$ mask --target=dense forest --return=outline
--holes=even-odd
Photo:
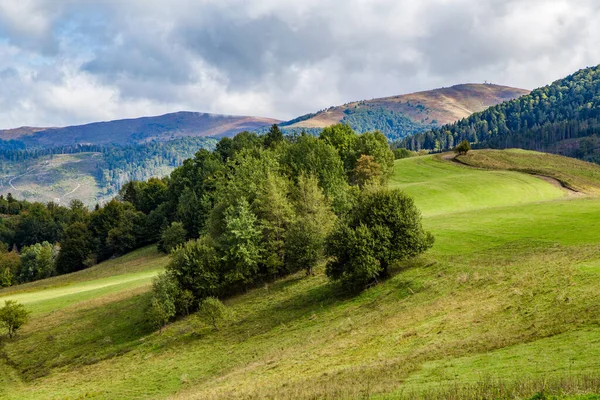
[[[362,106],[362,107],[349,108],[344,111],[344,117],[341,122],[350,125],[356,132],[362,132],[378,130],[384,133],[389,140],[396,140],[418,133],[428,130],[432,126],[411,121],[405,114],[387,109],[383,107]]]
[[[415,151],[425,149],[435,151],[451,149],[463,140],[470,142],[474,148],[521,148],[556,153],[579,158],[590,161],[600,161],[598,154],[600,127],[600,66],[595,66],[577,72],[550,85],[534,90],[528,95],[494,106],[455,123],[408,137],[397,142],[396,146]]]
[[[421,228],[419,213],[411,199],[400,192],[386,189],[385,184],[393,169],[394,155],[384,135],[379,132],[355,133],[348,125],[340,124],[323,129],[319,137],[303,134],[285,137],[276,125],[264,135],[248,132],[220,140],[213,151],[202,149],[166,177],[131,181],[123,185],[117,198],[90,211],[77,199],[67,207],[16,200],[11,194],[0,199],[0,285],[7,286],[79,270],[151,243],[158,243],[159,249],[173,254],[166,272],[155,281],[151,312],[153,320],[160,325],[198,305],[206,298],[226,296],[257,284],[301,270],[310,274],[314,266],[328,259],[327,275],[349,288],[360,288],[388,274],[390,263],[417,255],[431,246],[434,238]]]
[[[340,122],[348,125],[355,131],[359,133],[373,131],[377,130],[383,133],[391,141],[398,140],[411,135],[429,130],[433,124],[424,124],[411,121],[405,114],[388,109],[381,106],[373,106],[363,103],[358,106],[344,110],[344,116]],[[289,128],[290,125],[306,120],[318,115],[318,113],[311,113],[279,124],[280,129],[287,135],[299,134],[303,131],[306,133],[318,136],[323,128]],[[266,128],[256,132],[262,133],[266,132]]]

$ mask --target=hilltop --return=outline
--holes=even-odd
[[[43,128],[23,127],[14,129],[0,130],[0,139],[7,141],[14,140],[27,147],[38,147],[45,148],[81,144],[94,144],[98,145],[109,144],[127,145],[155,141],[163,141],[190,136],[197,137],[215,137],[232,136],[244,130],[254,130],[269,126],[280,121],[269,118],[224,115],[183,111],[157,116],[126,119],[57,128]]]
[[[152,248],[145,248],[79,272],[0,291],[0,301],[17,298],[33,312],[31,321],[14,341],[5,343],[0,352],[0,397],[8,399],[66,398],[128,399],[135,398],[213,399],[222,398],[256,399],[373,398],[379,399],[580,398],[599,391],[600,351],[597,298],[600,264],[598,229],[600,225],[599,200],[587,187],[599,185],[600,166],[587,164],[586,185],[574,185],[583,178],[572,167],[580,164],[569,159],[526,151],[474,151],[466,161],[478,166],[469,167],[440,156],[426,156],[397,160],[390,185],[409,193],[423,212],[423,222],[436,236],[435,246],[424,256],[398,266],[393,276],[355,296],[340,295],[319,266],[312,277],[299,273],[224,300],[233,317],[217,331],[193,315],[174,322],[160,333],[152,328],[145,315],[150,299],[150,280],[168,261]],[[583,190],[581,197],[570,197],[566,190],[524,171],[534,164],[544,173],[553,174]]]
[[[361,132],[374,129],[379,129],[390,138],[395,139],[403,137],[411,133],[416,133],[459,120],[496,104],[528,94],[528,90],[492,84],[461,84],[450,87],[389,97],[352,102],[300,117],[279,125],[289,130],[323,128],[327,126],[341,122],[347,122],[355,130]]]
[[[499,104],[454,123],[406,138],[398,143],[398,147],[405,147],[412,150],[428,149],[438,151],[451,148],[465,139],[478,148],[520,148],[555,153],[594,162],[600,162],[600,65],[580,70],[549,85],[536,89],[529,94],[516,99]]]

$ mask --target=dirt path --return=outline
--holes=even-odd
[[[67,193],[60,198],[61,200],[72,194],[78,190],[82,185],[78,182],[77,181],[77,186],[71,191]]]
[[[536,174],[529,174],[531,175],[538,178],[543,180],[553,185],[554,186],[559,188],[566,192],[568,197],[580,197],[585,196],[585,194],[566,186],[560,181],[558,179],[548,176]]]
[[[561,189],[566,193],[568,197],[581,197],[586,195],[583,193],[565,185],[564,183],[559,180],[555,178],[550,176],[527,172],[525,171],[511,170],[509,171],[524,173],[535,177],[543,180]],[[447,153],[441,155],[441,159],[451,162],[464,166],[471,168],[489,170],[501,170],[499,169],[488,169],[475,166],[469,164],[457,159],[455,153]]]

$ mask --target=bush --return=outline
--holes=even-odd
[[[184,228],[183,223],[179,222],[174,222],[164,230],[158,243],[158,249],[163,252],[169,253],[179,245],[183,244],[186,240],[187,232]]]
[[[24,306],[13,300],[6,300],[4,307],[0,309],[0,325],[4,326],[7,329],[9,338],[13,338],[17,332],[27,321],[30,313],[26,310]]]
[[[326,272],[329,277],[351,287],[362,287],[388,275],[390,264],[395,261],[408,259],[424,252],[433,245],[434,237],[429,233],[424,231],[421,224],[421,216],[412,199],[398,190],[380,189],[361,193],[357,203],[346,218],[338,223],[332,234],[327,238],[326,253],[331,259],[326,266]]]
[[[463,140],[460,144],[456,146],[454,150],[455,152],[456,153],[460,155],[464,155],[468,153],[471,149],[469,142],[467,140]]]
[[[405,148],[399,148],[394,150],[395,159],[402,159],[417,156],[417,152],[411,151]]]
[[[223,321],[227,319],[229,313],[227,307],[218,299],[214,297],[208,297],[201,302],[198,313],[201,319],[205,321],[210,324],[218,331],[219,329],[218,325]]]

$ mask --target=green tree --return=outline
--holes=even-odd
[[[264,146],[267,148],[272,147],[284,141],[284,136],[282,132],[276,124],[273,124],[265,135],[264,140]]]
[[[288,197],[289,187],[289,182],[284,178],[276,174],[269,174],[266,180],[259,190],[252,207],[258,219],[258,226],[262,233],[262,249],[263,253],[261,258],[266,270],[267,275],[274,276],[284,272],[286,233],[294,218],[294,211],[291,203]]]
[[[219,245],[222,251],[225,270],[224,280],[229,284],[234,285],[251,283],[255,280],[259,270],[258,268],[261,260],[261,237],[257,218],[251,210],[247,201],[242,198],[237,205],[233,205],[226,209],[224,215],[225,230],[219,239]]]
[[[333,227],[336,217],[321,190],[315,177],[307,177],[300,175],[297,186],[293,190],[292,197],[296,213],[296,218],[288,230],[285,245],[286,262],[290,273],[303,269],[310,275],[315,267],[324,257],[324,249],[325,239]]]
[[[0,308],[0,325],[4,326],[8,333],[9,338],[13,338],[17,332],[28,320],[29,315],[29,311],[25,309],[23,305],[13,300],[7,300],[3,308]]]
[[[304,134],[299,136],[293,145],[287,146],[282,157],[282,167],[293,180],[297,180],[300,175],[313,176],[317,177],[319,184],[327,198],[331,201],[333,208],[338,212],[344,212],[348,206],[347,189],[348,184],[343,162],[338,152],[334,146],[315,137]]]
[[[221,265],[222,261],[216,250],[214,245],[209,237],[205,236],[198,239],[189,241],[182,246],[177,248],[172,252],[170,261],[166,268],[169,274],[176,280],[179,287],[182,291],[188,291],[192,293],[195,299],[200,300],[210,296],[214,296],[218,294],[221,288],[221,284],[222,280],[221,276],[222,270]]]
[[[27,246],[23,248],[20,257],[20,267],[17,276],[17,280],[20,282],[27,282],[47,278],[56,274],[55,259],[57,252],[54,246],[46,241],[42,243],[37,243],[31,246]]]
[[[213,326],[216,331],[220,330],[219,329],[219,324],[227,319],[229,315],[229,311],[225,305],[218,299],[214,297],[208,297],[201,302],[198,313],[201,319],[206,321]]]
[[[181,291],[177,284],[176,280],[171,277],[168,273],[163,273],[154,278],[152,291],[153,295],[151,300],[149,312],[149,317],[152,323],[162,331],[162,328],[176,316],[177,312],[176,305]]]
[[[348,124],[339,123],[325,128],[321,132],[319,138],[326,143],[335,147],[339,154],[344,165],[344,169],[348,174],[354,168],[354,164],[356,160],[355,147],[358,136]]]
[[[332,233],[327,239],[327,253],[332,259],[327,264],[326,269],[326,273],[331,279],[340,281],[347,287],[353,289],[360,289],[371,283],[376,281],[381,275],[383,271],[380,260],[378,260],[376,252],[378,245],[377,240],[367,226],[361,224],[354,229],[343,223],[339,223]]]
[[[377,185],[383,182],[383,174],[381,166],[376,162],[372,156],[362,155],[357,162],[355,167],[352,172],[352,183],[362,188],[368,185]]]
[[[89,225],[89,228],[95,240],[96,252],[100,260],[104,260],[113,256],[123,254],[136,248],[137,247],[146,243],[146,216],[141,212],[136,210],[134,206],[128,202],[121,202],[113,199],[103,207],[96,210],[92,213]]]
[[[373,159],[381,168],[382,173],[384,177],[389,177],[393,171],[395,156],[389,145],[386,137],[380,131],[376,131],[372,132],[367,132],[358,136],[355,146],[355,161],[353,165],[353,170],[356,166],[356,163],[362,155],[365,155],[373,157]]]
[[[170,226],[169,226],[164,230],[158,243],[158,249],[166,253],[169,253],[179,245],[183,244],[186,240],[187,232],[183,226],[182,222],[172,222]]]
[[[326,252],[331,258],[327,265],[326,273],[331,278],[356,287],[361,287],[389,274],[389,267],[392,262],[407,259],[422,253],[432,246],[434,239],[431,234],[423,230],[421,223],[421,216],[412,199],[398,190],[381,189],[364,191],[347,217],[337,225],[327,241]]]
[[[7,252],[9,251],[3,251],[0,255],[0,287],[7,287],[12,285],[16,283],[17,274],[20,269],[20,259],[19,254],[15,251]]]
[[[456,153],[460,155],[464,155],[468,153],[471,149],[469,142],[467,140],[463,140],[456,146],[454,150],[455,152]]]
[[[89,258],[93,251],[93,240],[90,232],[86,224],[82,222],[75,222],[66,229],[60,244],[60,250],[56,260],[56,269],[59,274],[64,274],[84,269],[86,260]]]

